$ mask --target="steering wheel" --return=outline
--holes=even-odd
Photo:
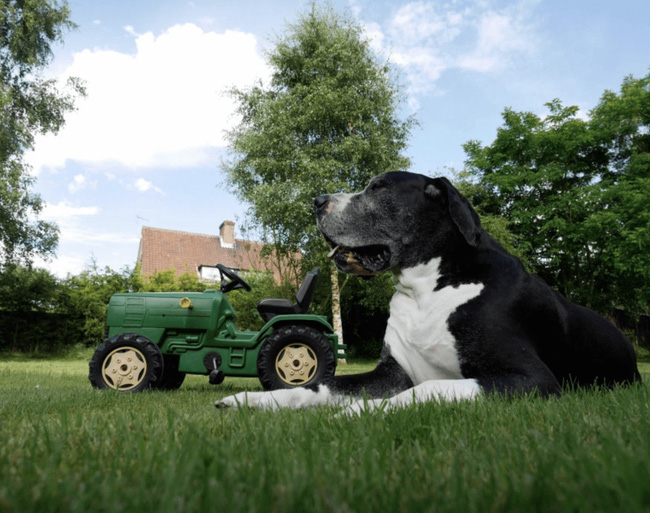
[[[219,263],[216,267],[217,267],[220,273],[221,279],[221,284],[220,289],[222,293],[226,293],[232,290],[243,289],[247,291],[251,291],[251,287],[238,275],[230,269]],[[228,281],[224,280],[224,276],[230,280]]]

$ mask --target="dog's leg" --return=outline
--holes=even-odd
[[[317,385],[309,388],[303,388],[285,389],[266,392],[243,392],[219,400],[214,404],[218,408],[238,408],[246,406],[274,410],[281,408],[291,408],[295,409],[310,406],[322,404],[337,404],[346,398],[341,396],[333,395],[326,385]]]
[[[371,411],[380,407],[385,411],[427,401],[439,401],[472,400],[482,395],[481,387],[475,379],[461,379],[457,380],[435,380],[427,381],[387,399],[366,401],[362,400],[357,401],[340,412],[345,415],[358,414],[362,411]]]
[[[560,395],[562,391],[562,387],[559,381],[541,361],[535,366],[529,365],[527,369],[519,374],[514,374],[506,375],[490,378],[482,378],[477,380],[483,391],[487,394],[501,394],[509,397],[535,393],[543,397],[556,395]]]
[[[325,380],[317,385],[305,387],[267,392],[244,392],[216,401],[217,408],[248,406],[265,409],[292,408],[299,408],[323,404],[332,404],[336,405],[349,404],[351,400],[366,396],[377,398],[387,397],[408,389],[413,386],[412,381],[390,354],[389,350],[385,348],[379,363],[373,371],[364,374],[337,376]]]

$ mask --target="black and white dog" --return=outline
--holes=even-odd
[[[263,408],[300,407],[318,404],[348,404],[347,413],[383,404],[387,408],[428,400],[469,399],[496,392],[511,395],[536,391],[542,395],[560,394],[563,381],[585,386],[641,382],[632,345],[607,319],[588,309],[572,304],[536,276],[528,274],[519,260],[508,253],[481,228],[479,218],[466,199],[444,178],[434,179],[402,171],[376,176],[362,193],[325,195],[314,199],[318,227],[332,248],[330,256],[342,272],[371,276],[389,269],[393,274],[396,291],[390,303],[390,312],[381,359],[374,371],[361,375],[337,376],[310,387],[276,391],[238,394],[216,402],[218,407],[249,405]],[[358,399],[365,394],[375,399]]]

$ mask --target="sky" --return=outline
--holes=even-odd
[[[57,223],[61,233],[56,258],[36,262],[62,278],[94,265],[119,270],[135,266],[142,226],[218,235],[223,220],[236,221],[236,238],[247,208],[225,187],[221,163],[230,157],[224,132],[238,123],[234,105],[224,91],[234,86],[244,89],[259,80],[267,84],[271,72],[264,55],[310,3],[303,0],[110,0],[67,0],[77,29],[67,34],[64,43],[54,46],[54,57],[45,74],[64,82],[70,75],[85,80],[88,96],[77,101],[77,110],[66,117],[66,126],[56,135],[37,136],[35,150],[26,157],[36,179],[34,189],[46,203],[41,218]],[[605,90],[618,90],[625,76],[643,77],[650,69],[650,0],[555,0],[401,1],[331,0],[335,9],[357,18],[379,58],[392,62],[405,97],[400,116],[415,115],[420,125],[413,131],[406,154],[412,159],[411,171],[434,176],[450,176],[452,169],[461,170],[466,156],[461,145],[472,139],[489,145],[495,138],[504,108],[546,115],[544,104],[558,97],[566,105],[577,105],[584,117],[594,107]]]

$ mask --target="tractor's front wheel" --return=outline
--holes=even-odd
[[[257,364],[258,376],[264,388],[270,390],[308,385],[320,381],[324,378],[334,375],[336,365],[335,356],[327,339],[323,333],[311,327],[294,325],[281,327],[273,332],[266,340],[259,351]]]
[[[125,333],[109,338],[97,348],[89,364],[89,379],[94,388],[109,388],[118,390],[122,392],[134,392],[143,390],[157,385],[161,378],[164,364],[162,355],[157,345],[146,337],[132,333]]]

